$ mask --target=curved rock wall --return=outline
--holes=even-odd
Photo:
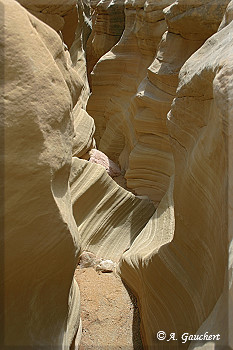
[[[5,194],[6,198],[5,211],[5,271],[4,290],[6,294],[5,305],[5,344],[11,346],[50,346],[60,348],[68,348],[76,336],[80,336],[79,290],[73,276],[79,251],[86,249],[117,261],[124,250],[128,249],[132,242],[155,211],[153,204],[147,199],[141,199],[124,190],[111,179],[103,167],[80,159],[94,144],[93,134],[95,129],[93,119],[84,111],[89,92],[85,67],[84,44],[80,37],[85,36],[82,17],[79,18],[75,39],[69,51],[65,49],[62,41],[55,31],[32,15],[13,0],[12,1],[2,1],[7,19],[4,40],[7,44],[5,54],[5,91],[6,99],[4,127],[5,135]],[[72,154],[74,155],[71,175],[70,174]],[[71,193],[68,184],[69,177],[72,188]]]
[[[126,23],[126,29],[119,43],[108,53],[99,60],[92,74],[93,86],[93,92],[88,103],[88,111],[95,121],[96,127],[95,135],[99,149],[121,165],[122,170],[126,172],[127,187],[140,195],[148,195],[157,206],[168,188],[170,176],[174,173],[174,165],[166,123],[166,117],[176,93],[179,70],[192,53],[198,49],[210,35],[216,31],[223,15],[227,3],[226,1],[216,8],[216,4],[206,4],[200,2],[191,7],[187,3],[168,1],[161,2],[145,1],[126,1],[125,5]],[[209,11],[208,20],[203,19],[207,10]],[[195,31],[195,27],[200,27],[201,31]],[[186,18],[192,25],[187,24]],[[110,81],[114,82],[109,86]]]
[[[162,8],[172,2],[168,0],[165,5],[157,5],[158,11],[149,7],[146,13],[143,8],[143,4],[128,1],[125,6],[125,29],[120,41],[113,48],[99,60],[92,73],[92,94],[89,100],[87,108],[88,113],[94,118],[96,126],[96,133],[95,135],[98,147],[112,159],[117,161],[125,145],[125,139],[133,145],[135,138],[135,134],[131,118],[128,116],[131,97],[135,94],[138,85],[145,75],[147,68],[152,61],[155,54],[156,47],[166,29],[166,24],[163,18]],[[144,39],[147,31],[150,33],[147,40]]]
[[[103,0],[99,1],[93,0],[91,1],[92,19],[92,32],[88,40],[87,45],[87,68],[89,80],[91,86],[91,79],[90,74],[93,68],[99,59],[113,47],[119,40],[121,36],[124,29],[125,20],[124,13],[124,0]]]
[[[80,247],[78,230],[72,214],[71,198],[68,182],[72,156],[73,129],[71,112],[80,92],[80,78],[72,67],[64,51],[62,41],[56,32],[28,12],[14,0],[1,0],[5,15],[4,32],[1,36],[1,48],[4,48],[4,106],[5,110],[1,122],[4,133],[5,148],[4,179],[5,196],[4,275],[1,280],[4,284],[4,331],[5,345],[11,347],[19,346],[24,349],[28,346],[37,347],[41,346],[61,349],[69,347],[79,327],[79,300],[77,283],[72,279]]]
[[[168,188],[170,177],[174,172],[174,163],[166,123],[166,116],[171,106],[172,101],[175,95],[178,82],[178,74],[180,69],[189,56],[200,47],[204,41],[200,40],[194,36],[192,40],[186,40],[180,34],[176,34],[170,31],[166,31],[163,35],[158,47],[154,60],[147,70],[147,74],[138,87],[137,92],[131,102],[130,108],[132,112],[133,127],[136,134],[136,140],[131,148],[127,147],[127,142],[123,151],[120,156],[120,164],[127,164],[125,177],[127,180],[127,186],[132,189],[138,194],[143,195],[148,195],[157,205],[160,201]],[[172,14],[173,4],[164,10],[166,23],[168,22],[167,17],[168,8]],[[126,150],[130,148],[130,154]],[[128,159],[128,165],[125,160]]]
[[[154,205],[147,199],[139,198],[122,188],[110,177],[102,166],[82,160],[75,157],[73,159],[72,170],[70,180],[74,216],[80,233],[81,245],[82,250],[87,250],[101,257],[109,258],[117,262],[124,251],[130,247],[132,243],[153,214],[155,210]]]
[[[174,205],[171,199],[171,187],[160,203],[156,212],[135,241],[131,249],[124,254],[120,266],[120,273],[137,295],[140,302],[142,329],[145,344],[154,348],[188,347],[189,341],[181,345],[183,333],[195,334],[197,330],[207,318],[217,303],[227,282],[228,236],[227,218],[228,154],[228,136],[231,132],[228,128],[229,121],[232,116],[231,84],[232,66],[232,49],[230,43],[233,28],[231,23],[206,41],[204,45],[189,58],[180,71],[178,88],[171,110],[168,114],[168,129],[175,166],[174,189],[173,193]],[[162,329],[168,334],[175,333],[177,340],[169,343],[157,340],[156,333]],[[221,345],[226,346],[228,340],[223,330]],[[215,14],[222,9],[215,3]],[[227,316],[228,303],[224,302],[224,308]],[[172,6],[166,10],[167,16],[172,10]],[[174,10],[179,6],[179,0],[174,5]],[[178,20],[183,18],[179,12]],[[229,326],[226,319],[225,327]],[[226,9],[227,2],[223,5]],[[174,214],[171,213],[174,206]],[[216,329],[221,330],[225,326]]]

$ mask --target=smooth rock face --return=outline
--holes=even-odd
[[[125,173],[128,188],[132,190],[137,194],[149,196],[157,206],[168,188],[170,176],[174,173],[174,163],[166,123],[166,117],[176,93],[179,71],[184,63],[204,42],[218,28],[228,1],[223,2],[220,6],[208,5],[212,12],[209,20],[204,20],[200,15],[207,10],[204,1],[197,3],[194,8],[183,2],[166,1],[162,2],[146,1],[127,1],[125,5],[126,23],[126,29],[119,43],[108,53],[100,59],[92,74],[93,92],[87,107],[90,114],[95,119],[96,129],[95,136],[99,149],[116,162],[120,163],[121,168]],[[194,27],[188,28],[190,35],[185,36],[185,20],[187,16]],[[201,34],[193,29],[201,23],[202,27]],[[182,25],[181,18],[184,18],[184,28]],[[179,32],[176,27],[176,20],[178,22]],[[198,7],[198,16],[194,9]],[[211,29],[208,21],[211,21],[212,25]],[[169,31],[165,30],[168,25]]]
[[[67,12],[77,4],[77,0],[66,0],[65,2],[62,0],[17,0],[21,5],[28,9],[39,11],[46,13],[54,12],[55,13],[60,14],[64,14]]]
[[[228,5],[225,13],[220,26],[218,30],[220,30],[229,24],[233,19],[233,1],[230,1],[230,3]]]
[[[162,329],[168,334],[174,332],[180,340],[183,333],[195,334],[199,327],[203,324],[198,333],[204,330],[210,332],[222,332],[221,342],[215,341],[216,346],[221,344],[224,348],[228,343],[227,336],[230,325],[228,318],[228,305],[226,294],[229,287],[227,280],[228,236],[227,217],[228,155],[228,135],[232,135],[232,73],[233,51],[230,42],[233,30],[233,23],[231,23],[207,40],[202,47],[189,58],[180,71],[178,89],[171,110],[168,114],[168,128],[175,165],[174,190],[170,187],[168,192],[160,203],[157,210],[132,246],[123,256],[120,266],[121,275],[139,297],[144,343],[156,349],[166,343],[156,343],[156,333]],[[201,348],[206,345],[195,345],[191,348]],[[187,348],[190,342],[186,342],[182,348]],[[213,322],[217,322],[219,326],[213,327]],[[175,340],[169,349],[176,345]]]
[[[79,294],[78,287],[73,275],[80,246],[77,227],[73,218],[68,180],[71,164],[73,131],[71,111],[78,98],[79,77],[68,63],[61,40],[55,31],[33,16],[14,0],[0,0],[5,15],[4,32],[1,36],[1,46],[4,56],[4,114],[1,120],[1,128],[4,128],[5,180],[4,187],[5,191],[4,276],[0,276],[4,287],[5,298],[4,303],[4,342],[9,348],[46,347],[62,349],[70,345],[79,327]]]
[[[171,6],[166,9],[166,17],[168,25],[168,30],[177,34],[181,34],[183,38],[188,39],[195,39],[201,40],[214,34],[218,29],[219,25],[219,21],[221,21],[224,14],[227,6],[230,0],[214,0],[210,1],[198,0],[192,0],[188,2],[187,0],[176,0]]]
[[[73,116],[74,130],[73,147],[72,156],[83,157],[93,148],[95,148],[95,141],[94,137],[95,127],[93,118],[90,117],[86,111],[86,106],[90,93],[87,75],[86,60],[86,52],[85,54],[87,40],[91,30],[90,25],[90,6],[89,1],[83,0],[78,1],[78,21],[75,33],[75,37],[69,51],[72,66],[78,74],[80,81],[80,92],[78,100],[72,112]],[[67,29],[64,27],[67,37],[70,38],[70,28],[69,21],[67,21]]]
[[[126,8],[125,13],[126,19],[125,30],[120,40],[114,48],[100,59],[93,72],[92,79],[92,95],[89,100],[87,109],[89,114],[95,119],[96,129],[96,137],[97,143],[101,150],[114,160],[119,156],[124,146],[124,136],[127,140],[127,136],[134,138],[130,133],[130,121],[125,115],[131,98],[135,92],[138,84],[145,75],[146,69],[152,61],[155,53],[155,49],[163,34],[166,29],[165,21],[160,20],[164,18],[161,10],[160,17],[156,18],[154,22],[150,19],[150,12],[145,15],[143,9],[138,9],[133,4],[130,8]],[[142,39],[144,30],[149,30],[152,34],[146,42],[147,46]]]
[[[139,86],[135,97],[132,99],[130,108],[133,112],[133,127],[135,131],[137,140],[131,150],[129,157],[128,167],[125,176],[127,180],[127,186],[132,189],[138,194],[147,195],[158,204],[169,186],[170,177],[174,172],[174,164],[166,122],[166,116],[169,110],[177,88],[179,71],[183,64],[191,54],[197,50],[203,43],[203,41],[197,40],[186,40],[179,36],[167,31],[163,35],[158,47],[157,52],[154,60],[148,68],[146,77],[142,81]],[[119,159],[125,156],[123,151]]]
[[[75,39],[75,34],[78,26],[79,28],[83,27],[83,18],[90,17],[90,6],[89,1],[81,0],[58,1],[54,0],[37,0],[33,1],[21,0],[17,0],[20,4],[26,8],[29,12],[58,32],[64,41],[69,50],[70,49]],[[83,38],[83,42],[88,41]]]

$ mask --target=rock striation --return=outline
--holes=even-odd
[[[107,173],[103,166],[73,157],[72,168],[70,179],[71,192],[73,208],[73,214],[79,230],[80,236],[81,249],[89,251],[98,256],[117,262],[125,250],[130,247],[132,243],[153,214],[155,210],[153,203],[147,198],[141,199],[119,186]]]
[[[203,322],[202,330],[207,330],[206,324],[208,324],[219,316],[216,311],[207,319],[213,309],[220,310],[219,305],[221,303],[223,313],[227,315],[228,302],[222,298],[229,287],[227,282],[228,238],[227,214],[228,196],[228,136],[232,134],[229,128],[232,114],[232,85],[230,81],[232,69],[232,49],[229,44],[233,28],[231,22],[212,36],[188,59],[180,70],[178,88],[169,113],[167,125],[175,167],[174,178],[174,190],[172,190],[173,177],[168,191],[160,203],[155,213],[132,246],[124,255],[120,263],[120,273],[137,295],[139,299],[144,343],[156,349],[179,347],[183,333],[195,334]],[[158,342],[156,335],[159,330],[163,330],[168,334],[175,332],[178,343]],[[229,326],[227,317],[223,326],[214,328],[219,332],[225,328],[220,343],[215,343],[224,346],[229,343],[226,335]],[[179,7],[181,12],[183,1],[177,1],[170,8],[166,9],[169,24],[171,12]],[[182,28],[182,36],[194,37],[180,24],[175,25],[175,18],[171,28]],[[223,6],[215,3],[215,12],[221,13]],[[197,19],[204,25],[204,21],[200,19],[200,12],[193,11]],[[179,13],[176,19],[185,21],[186,16]],[[190,340],[181,346],[187,349]],[[185,7],[189,15],[192,11]],[[222,21],[215,17],[216,23]],[[203,343],[197,347],[202,348]],[[225,1],[224,8],[228,5]]]
[[[204,42],[211,35],[217,31],[227,5],[227,1],[223,1],[220,5],[211,2],[207,5],[200,1],[190,6],[185,2],[176,2],[167,0],[163,2],[145,1],[126,1],[125,5],[126,23],[126,28],[120,41],[114,48],[100,59],[92,73],[92,87],[93,93],[89,100],[87,108],[90,115],[95,119],[96,131],[95,135],[99,149],[105,153],[113,160],[120,163],[121,168],[125,173],[128,188],[133,190],[137,195],[148,195],[157,206],[169,186],[170,177],[174,172],[174,163],[166,123],[166,117],[176,93],[179,70],[185,62]],[[209,11],[208,20],[204,18],[206,11]],[[197,27],[201,27],[197,32],[193,29]],[[109,88],[109,81],[113,82]]]
[[[110,52],[101,57],[92,74],[92,94],[89,100],[87,108],[90,115],[94,118],[96,126],[96,138],[98,147],[112,159],[117,160],[124,147],[124,139],[131,139],[135,136],[130,134],[130,118],[125,117],[127,112],[131,98],[136,91],[138,85],[144,76],[147,68],[152,61],[155,53],[155,49],[163,34],[166,29],[166,25],[162,11],[162,5],[156,6],[161,10],[156,12],[155,9],[145,12],[139,3],[127,1],[125,7],[125,30],[120,40],[113,48]],[[145,38],[146,31],[151,32],[146,41]],[[171,3],[168,0],[165,6]],[[155,18],[151,19],[154,14]]]

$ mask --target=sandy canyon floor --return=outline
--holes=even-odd
[[[106,273],[98,272],[92,267],[82,269],[78,267],[75,272],[75,277],[80,287],[81,299],[82,337],[81,339],[80,350],[87,350],[91,349],[100,350],[108,349],[115,350],[119,349],[126,350],[134,349],[137,350],[142,350],[143,348],[140,336],[140,319],[136,299],[127,287],[125,287],[120,278],[114,273]]]

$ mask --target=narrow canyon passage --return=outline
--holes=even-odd
[[[3,222],[3,276],[0,281],[3,293],[1,314],[3,342],[0,350],[119,350],[196,350],[233,349],[230,306],[233,302],[232,211],[233,90],[233,0],[0,0],[0,56],[3,69],[3,109],[0,126],[3,137],[0,165],[3,170],[4,204],[0,217]]]

